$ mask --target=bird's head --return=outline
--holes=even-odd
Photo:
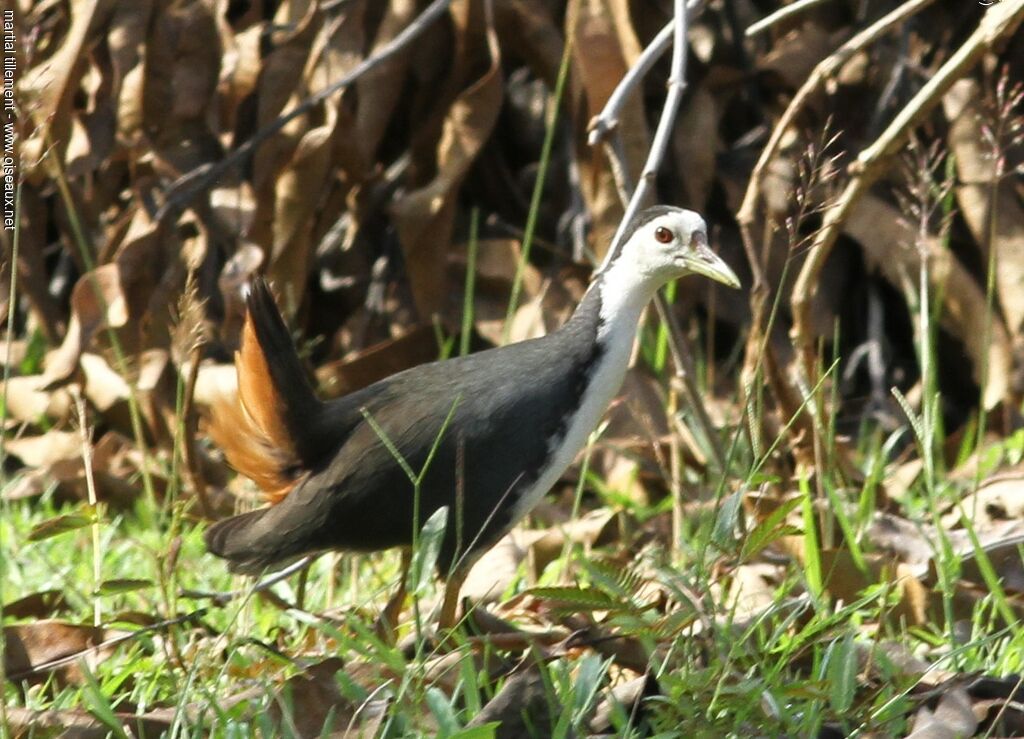
[[[659,205],[647,209],[638,214],[623,234],[622,248],[610,268],[623,267],[638,276],[659,286],[672,279],[690,274],[699,274],[734,288],[740,287],[739,279],[726,263],[709,248],[706,225],[702,217],[695,212],[675,207]]]

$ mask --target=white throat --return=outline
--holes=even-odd
[[[598,341],[605,345],[606,352],[613,352],[613,345],[618,349],[623,348],[617,345],[624,343],[627,357],[631,350],[637,326],[641,313],[652,299],[658,287],[658,282],[640,274],[627,263],[625,259],[618,259],[590,289],[601,289],[601,327],[598,334]]]

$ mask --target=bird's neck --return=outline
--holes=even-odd
[[[601,321],[598,331],[597,339],[601,344],[614,345],[628,354],[631,350],[641,313],[654,296],[658,286],[654,281],[645,278],[629,265],[619,261],[600,275],[590,287],[590,291],[598,291]]]
[[[561,329],[559,342],[567,351],[570,346],[585,362],[595,362],[588,372],[599,395],[606,396],[601,402],[607,402],[617,393],[628,364],[641,314],[658,287],[649,280],[645,280],[627,265],[614,265],[597,277],[584,296],[571,319]]]

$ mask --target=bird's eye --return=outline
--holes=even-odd
[[[658,227],[655,231],[654,235],[656,240],[660,243],[665,244],[671,243],[674,237],[672,232],[670,229],[663,227]]]

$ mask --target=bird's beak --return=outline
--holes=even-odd
[[[687,256],[685,262],[686,268],[690,271],[704,276],[733,288],[740,288],[741,284],[739,279],[730,267],[717,255],[711,250],[705,234],[697,232],[693,237],[691,244],[692,250]]]

